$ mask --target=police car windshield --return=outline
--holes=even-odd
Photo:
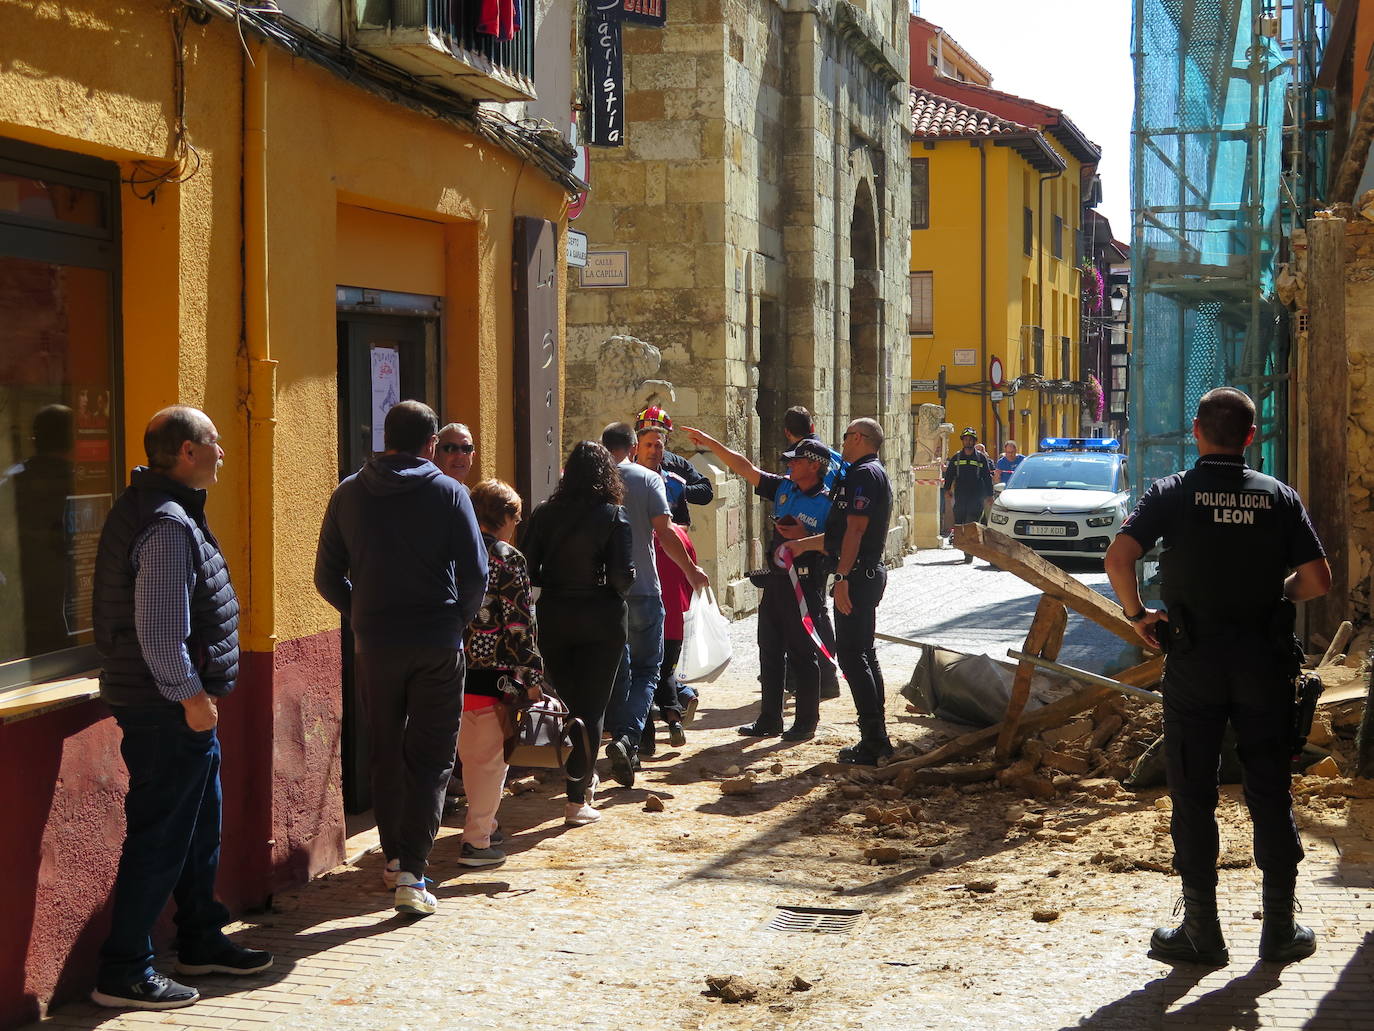
[[[1117,455],[1053,452],[1042,452],[1026,457],[1010,481],[1006,489],[1083,489],[1116,491],[1119,460]]]

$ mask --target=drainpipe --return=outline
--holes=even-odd
[[[988,276],[987,271],[988,253],[987,172],[987,159],[986,142],[978,141],[980,164],[980,362],[983,376],[987,376],[989,369],[988,340]],[[989,389],[982,390],[981,413],[981,427],[982,439],[988,440],[988,424]]]
[[[1039,176],[1037,213],[1038,227],[1037,252],[1037,275],[1039,290],[1039,306],[1036,316],[1044,340],[1047,330],[1047,322],[1044,316],[1045,310],[1045,266],[1046,258],[1044,242],[1044,207],[1044,189],[1047,182],[1060,177],[1063,173],[1062,169],[1055,173]],[[1037,390],[1036,418],[1038,431],[1043,431],[1043,412],[1044,398],[1043,391]]]
[[[267,208],[267,142],[266,138],[269,52],[261,42],[250,42],[244,58],[243,157],[242,195],[243,243],[242,273],[244,337],[247,382],[244,403],[248,418],[248,461],[247,494],[249,561],[244,643],[246,650],[271,653],[275,646],[274,577],[274,458],[276,361],[271,358],[269,331]]]

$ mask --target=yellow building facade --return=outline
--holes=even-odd
[[[31,1018],[65,984],[84,993],[100,937],[83,930],[105,907],[123,833],[120,737],[96,694],[89,622],[89,554],[107,508],[143,457],[142,430],[153,412],[175,402],[201,407],[216,423],[227,459],[207,506],[242,604],[240,684],[221,710],[226,814],[220,892],[232,907],[251,905],[342,861],[345,802],[368,797],[343,662],[340,617],[313,588],[314,554],[323,511],[338,481],[380,444],[379,359],[401,378],[394,397],[426,399],[444,421],[466,422],[478,443],[473,476],[528,477],[528,454],[519,450],[537,418],[516,403],[526,340],[562,341],[563,227],[574,179],[557,148],[460,96],[446,97],[358,53],[345,75],[312,55],[332,52],[300,25],[300,47],[281,45],[291,18],[243,12],[244,26],[215,15],[215,5],[80,1],[58,5],[0,4],[0,401],[0,686],[0,727],[0,792],[16,802],[15,833],[24,843],[0,896],[7,920],[0,948],[15,976],[0,981],[0,1028]],[[68,525],[52,570],[26,560],[36,502],[20,488],[45,454],[67,477],[48,496]],[[558,449],[560,347],[555,347],[548,433]]]
[[[991,452],[1013,439],[1025,454],[1036,450],[1041,436],[1077,434],[1080,423],[1080,276],[1077,264],[1082,185],[1091,151],[1042,130],[919,88],[913,88],[911,299],[912,404],[943,403],[956,432],[972,426]],[[979,87],[961,83],[957,88],[972,91]]]

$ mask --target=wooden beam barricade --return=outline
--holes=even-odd
[[[1064,604],[1046,593],[1041,597],[1023,647],[1026,654],[1051,660],[1057,658],[1063,639],[1067,621],[1067,609]],[[1010,758],[1012,743],[1029,695],[1036,668],[1028,661],[1020,661],[1017,667],[1005,716],[995,749],[995,760],[1004,761]]]

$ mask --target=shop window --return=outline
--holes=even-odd
[[[911,220],[912,230],[929,228],[930,197],[929,192],[929,159],[925,158],[912,159],[911,168]]]
[[[0,335],[0,692],[94,668],[99,664],[92,642],[91,588],[98,538],[120,481],[121,456],[115,303],[118,293],[118,173],[115,165],[0,139]]]
[[[911,303],[911,311],[909,327],[909,334],[933,334],[933,272],[914,272],[909,274],[909,288]]]

